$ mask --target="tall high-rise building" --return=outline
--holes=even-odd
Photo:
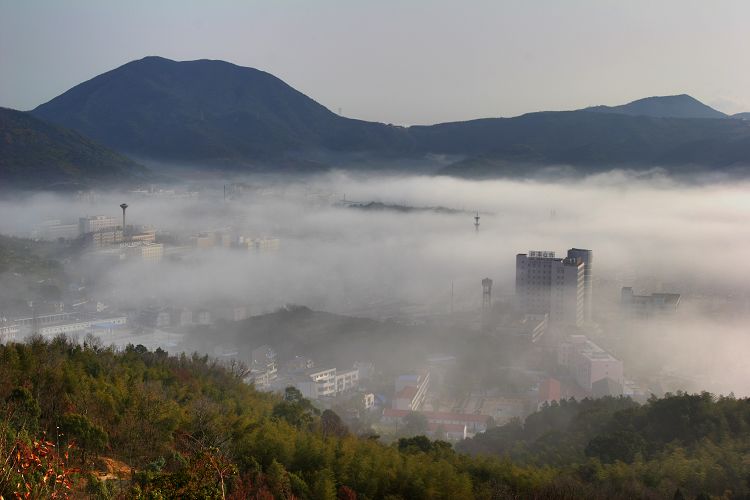
[[[584,320],[589,323],[592,319],[593,282],[593,250],[573,248],[568,250],[568,257],[580,259],[584,265]]]
[[[516,291],[522,312],[529,314],[548,314],[550,323],[559,325],[563,324],[579,326],[584,322],[584,295],[585,265],[581,259],[575,257],[557,258],[552,251],[529,251],[529,254],[517,254],[516,259]]]

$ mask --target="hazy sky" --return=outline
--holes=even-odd
[[[745,0],[715,2],[682,0],[498,1],[313,0],[253,1],[130,0],[121,2],[97,0],[0,0],[0,105],[28,110],[92,76],[150,54],[181,60],[205,58],[220,59],[269,71],[336,112],[340,107],[345,116],[403,124],[424,123],[492,116],[511,116],[535,110],[570,109],[596,104],[618,104],[645,96],[687,93],[725,112],[750,111],[750,66],[747,56],[750,45],[750,3]]]

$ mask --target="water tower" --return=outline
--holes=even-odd
[[[119,206],[122,210],[122,222],[123,240],[125,240],[126,222],[126,209],[128,208],[128,204],[124,203],[123,203]]]

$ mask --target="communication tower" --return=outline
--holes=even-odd
[[[493,282],[490,278],[486,278],[482,280],[483,294],[482,306],[482,310],[487,311],[491,306],[491,293]]]

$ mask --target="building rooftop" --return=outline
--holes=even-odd
[[[423,415],[429,420],[452,421],[485,423],[491,417],[487,415],[454,413],[450,412],[441,412],[419,411]],[[412,412],[411,411],[386,408],[383,413],[383,416],[390,417],[401,418]]]
[[[466,424],[442,423],[428,423],[428,432],[434,432],[440,429],[444,430],[445,432],[456,433],[462,433],[466,431]]]
[[[415,397],[418,392],[417,387],[413,386],[406,386],[400,391],[396,394],[395,399],[404,399],[411,400]]]

